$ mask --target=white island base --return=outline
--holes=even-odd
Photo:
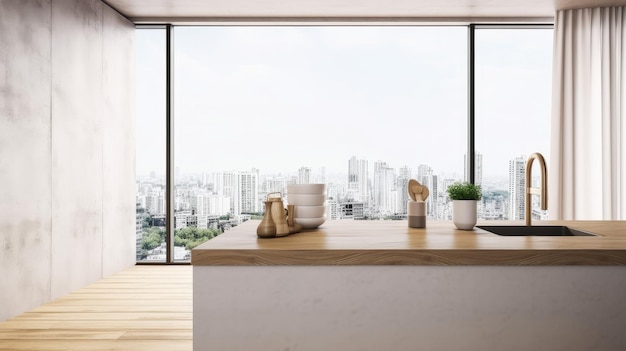
[[[626,350],[626,266],[324,266],[194,266],[193,289],[193,350],[243,351],[364,350],[380,351],[451,350],[540,350],[553,351]]]

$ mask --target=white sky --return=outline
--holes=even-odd
[[[415,172],[420,164],[429,164],[436,173],[463,174],[463,158],[466,148],[467,112],[467,27],[291,27],[175,27],[175,111],[176,165],[184,172],[260,169],[262,173],[292,173],[304,165],[314,169],[325,166],[328,172],[347,173],[348,159],[353,155],[373,162],[383,160],[396,169],[408,164]],[[483,154],[484,176],[508,174],[508,159],[538,151],[549,157],[552,30],[491,30],[477,30],[477,150]],[[137,40],[138,127],[137,172],[141,175],[153,170],[164,173],[164,87],[163,34],[139,30]]]

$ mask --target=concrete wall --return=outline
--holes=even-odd
[[[25,311],[129,266],[135,263],[134,240],[135,178],[134,167],[134,26],[99,0],[0,0],[0,275],[0,321]]]

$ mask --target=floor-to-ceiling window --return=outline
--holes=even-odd
[[[177,233],[182,232],[188,249],[198,242],[187,238],[208,238],[251,218],[260,218],[265,194],[277,191],[285,194],[287,183],[322,182],[327,184],[327,219],[399,219],[406,211],[408,179],[417,178],[432,190],[427,214],[432,218],[448,218],[449,209],[439,185],[462,177],[466,141],[467,69],[466,27],[377,26],[359,27],[340,26],[218,27],[176,27],[175,32],[175,109],[176,215]]]
[[[166,186],[165,182],[166,168],[166,125],[165,121],[166,109],[166,31],[162,28],[144,28],[136,30],[136,182],[136,251],[137,261],[165,262],[166,208]]]
[[[174,176],[174,261],[188,261],[191,248],[247,220],[261,217],[264,197],[271,192],[285,193],[288,183],[322,182],[327,184],[327,220],[350,219],[389,220],[406,218],[407,182],[413,177],[430,188],[426,211],[430,220],[451,218],[450,202],[445,191],[449,184],[467,179],[468,91],[468,26],[335,26],[229,26],[175,27],[173,44],[174,64]],[[485,197],[481,207],[481,218],[509,219],[509,161],[536,151],[548,156],[545,147],[549,143],[549,116],[543,107],[550,98],[549,86],[540,85],[550,80],[551,48],[551,29],[478,29],[475,36],[475,159],[476,181],[483,185]],[[138,152],[138,202],[150,216],[142,187],[147,182],[140,177]],[[548,128],[530,137],[519,136],[519,124]],[[145,258],[162,258],[159,247],[143,243]],[[145,79],[163,79],[162,85],[150,84],[150,89],[164,89],[164,70]],[[162,154],[161,167],[165,164],[165,140],[154,152]],[[143,226],[155,226],[154,220],[146,219]],[[151,134],[164,138],[163,130]]]
[[[475,161],[475,182],[482,185],[484,195],[479,212],[479,217],[484,219],[521,220],[525,219],[525,174],[527,157],[537,151],[549,160],[552,69],[552,27],[532,27],[477,26],[475,32]],[[545,216],[544,211],[539,210],[538,197],[534,197],[533,216],[537,219]],[[533,183],[538,183],[539,166],[533,165]]]

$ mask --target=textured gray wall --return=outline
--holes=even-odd
[[[103,122],[102,126],[103,140],[103,210],[103,253],[103,275],[107,276],[134,264],[136,259],[135,214],[136,185],[135,180],[135,58],[135,27],[125,19],[105,6],[103,25],[105,29],[103,37]]]
[[[135,201],[134,146],[134,26],[99,0],[0,0],[0,272],[2,279],[0,286],[0,321],[11,317],[124,268],[134,264],[134,217]]]
[[[51,36],[50,29],[50,1],[38,1],[0,0],[0,251],[0,273],[2,281],[0,289],[0,320],[46,301],[50,294],[51,190],[50,123],[50,84],[51,78],[50,55]]]

